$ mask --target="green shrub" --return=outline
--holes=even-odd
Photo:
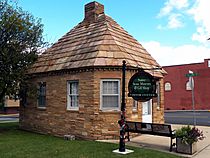
[[[188,125],[189,126],[184,126],[179,129],[177,129],[175,134],[176,138],[181,138],[182,142],[186,144],[191,144],[200,140],[203,140],[205,138],[203,134],[203,131],[199,130],[198,128],[194,127],[193,128]]]

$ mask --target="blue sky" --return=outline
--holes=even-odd
[[[111,17],[143,45],[154,58],[162,65],[169,65],[184,64],[198,62],[202,62],[204,58],[210,58],[210,41],[205,40],[210,36],[210,21],[207,16],[210,15],[210,0],[99,0],[97,1],[105,6],[105,13]],[[19,0],[19,4],[24,10],[28,11],[36,17],[41,18],[44,25],[44,34],[47,41],[52,42],[56,42],[58,39],[84,19],[84,5],[92,1],[88,0]]]

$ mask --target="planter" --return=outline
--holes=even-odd
[[[197,150],[197,143],[195,142],[192,144],[188,144],[182,143],[181,138],[176,138],[176,143],[177,149],[176,147],[177,151],[177,152],[187,154],[191,154],[191,155],[195,153]]]

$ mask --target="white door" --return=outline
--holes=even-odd
[[[152,123],[152,99],[150,99],[150,100],[146,102],[142,102],[142,122],[151,123]]]

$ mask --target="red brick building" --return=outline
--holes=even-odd
[[[195,109],[200,110],[209,110],[210,108],[210,59],[205,59],[204,62],[200,63],[186,64],[182,65],[168,66],[162,67],[169,73],[165,76],[164,81],[164,85],[165,91],[164,95],[165,99],[165,110],[191,110],[192,108],[192,92],[188,82],[189,78],[185,75],[189,73],[189,70],[193,71],[193,72],[198,74],[198,76],[193,77],[195,86],[194,85],[195,97]]]

